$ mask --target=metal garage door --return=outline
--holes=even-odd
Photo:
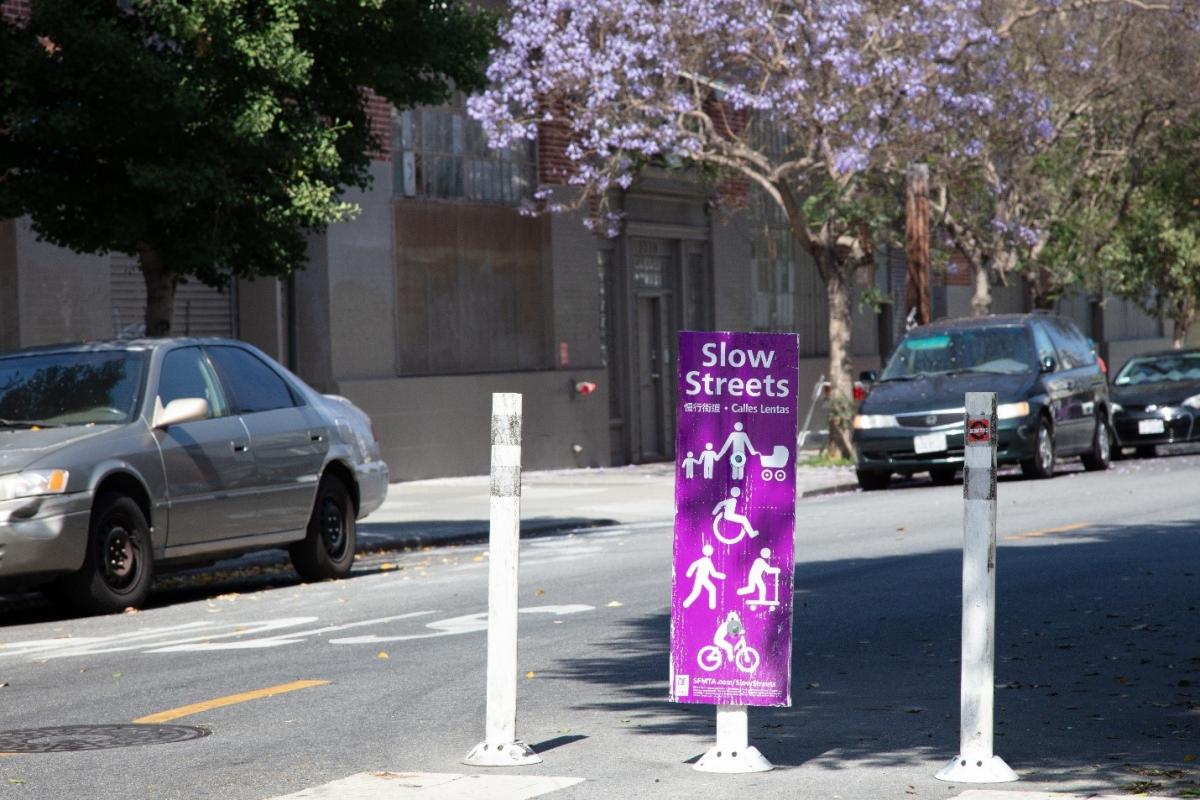
[[[178,336],[234,336],[233,292],[228,289],[221,291],[193,281],[177,286],[171,334]],[[135,260],[127,256],[113,254],[110,261],[113,335],[122,338],[141,336],[145,329],[145,288],[142,276]]]

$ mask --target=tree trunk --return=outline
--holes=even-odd
[[[1174,349],[1183,349],[1188,333],[1196,315],[1196,309],[1194,301],[1184,301],[1176,304],[1176,313],[1173,317],[1173,338],[1172,345]]]
[[[138,248],[139,259],[146,290],[145,336],[150,337],[164,337],[170,335],[173,312],[174,297],[177,284],[177,278],[165,270],[161,256],[152,245],[141,243]]]
[[[824,270],[828,305],[829,363],[828,373],[831,386],[829,401],[829,439],[826,447],[827,453],[844,458],[853,458],[851,432],[854,409],[851,351],[852,321],[851,264],[835,263],[837,256],[831,252],[826,252],[828,269]]]
[[[927,325],[931,320],[929,276],[930,269],[929,246],[929,207],[928,166],[923,164],[910,164],[907,172],[906,199],[906,315],[915,309],[915,320],[918,325]]]
[[[980,317],[988,315],[991,311],[992,301],[990,271],[985,263],[981,260],[972,260],[972,266],[974,289],[970,304],[972,317]]]

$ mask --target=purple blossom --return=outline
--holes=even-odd
[[[737,146],[765,149],[747,136],[747,114],[754,119],[754,129],[776,133],[795,148],[818,154],[818,163],[796,180],[854,175],[890,161],[907,152],[939,152],[964,129],[973,129],[1002,114],[1028,117],[1030,128],[1046,115],[1029,111],[1039,98],[1011,78],[1002,43],[986,23],[982,0],[913,0],[898,7],[886,0],[513,0],[488,71],[491,87],[468,104],[494,148],[536,135],[538,122],[562,122],[570,133],[565,155],[572,165],[570,182],[601,201],[612,187],[629,188],[637,163],[681,159],[727,165]],[[981,154],[983,143],[974,137],[959,150],[969,158]]]

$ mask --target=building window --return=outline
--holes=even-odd
[[[633,263],[634,285],[640,289],[661,289],[666,288],[672,260],[672,244],[670,240],[635,237],[631,239]]]
[[[796,275],[799,260],[795,240],[785,218],[774,202],[760,190],[755,189],[751,197],[752,223],[750,229],[752,262],[755,278],[754,285],[753,326],[755,331],[790,331],[796,323],[795,313]]]
[[[488,203],[518,204],[531,197],[534,185],[534,144],[528,141],[519,141],[503,151],[487,148],[486,138],[479,123],[469,117],[461,97],[459,102],[446,106],[411,109],[396,113],[393,134],[393,162],[396,173],[395,190],[398,197],[452,199]]]
[[[547,369],[553,367],[550,333],[551,285],[549,263],[544,253],[545,219],[522,216],[514,209],[498,205],[418,202],[396,204],[398,344],[398,371],[402,376]]]

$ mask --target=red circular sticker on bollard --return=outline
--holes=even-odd
[[[968,418],[966,427],[967,429],[967,444],[977,444],[988,443],[991,439],[991,426],[989,418]]]

